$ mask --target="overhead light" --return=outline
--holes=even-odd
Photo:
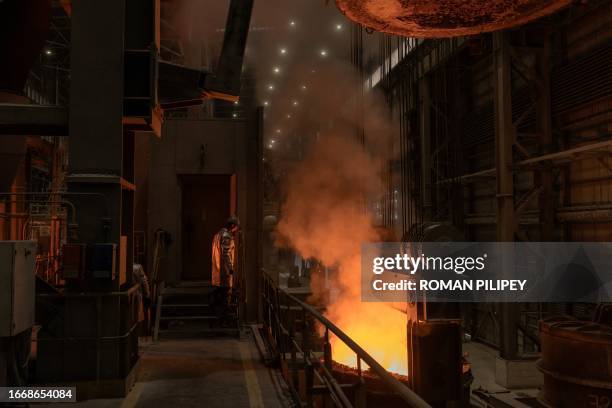
[[[237,118],[238,114],[237,116],[237,113],[233,113],[232,116],[233,118]]]
[[[237,100],[233,102],[235,106],[236,105],[239,105],[239,101]]]
[[[342,24],[336,24],[335,27],[336,31],[341,31],[343,27]]]
[[[267,87],[267,88],[269,91],[273,91],[274,90],[274,86],[273,84],[269,84]]]
[[[276,129],[276,133],[279,134],[281,133],[281,129]]]
[[[271,149],[273,148],[273,144],[269,143],[271,144],[268,144],[268,148]]]
[[[45,52],[45,54],[51,56],[49,55],[53,55],[53,51],[50,49],[46,49]]]
[[[287,53],[287,49],[283,47],[283,48],[280,49],[280,54],[282,55],[286,55]]]
[[[296,21],[294,20],[290,20],[289,22],[289,26],[291,27],[295,27],[296,25]]]
[[[269,106],[269,101],[264,101],[263,104],[265,106]]]
[[[301,85],[301,90],[305,91],[306,89],[307,91],[307,86],[305,85]]]
[[[280,72],[280,67],[276,66],[274,68],[273,66],[273,71],[275,74],[279,74]]]
[[[293,106],[298,106],[299,104],[300,103],[296,100],[295,99],[292,103]]]
[[[272,144],[274,144],[276,142],[275,139],[271,139],[270,142]]]
[[[291,114],[288,114],[286,115],[287,119],[291,119]]]
[[[319,53],[321,57],[326,57],[328,54],[327,50],[323,49],[319,51]]]

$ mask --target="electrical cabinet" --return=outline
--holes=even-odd
[[[116,276],[116,259],[117,245],[109,243],[99,243],[97,244],[90,244],[88,247],[89,254],[88,255],[88,268],[91,278],[113,280]]]
[[[35,271],[36,241],[0,241],[0,337],[9,337],[14,336],[33,326],[35,309]]]
[[[85,278],[86,264],[86,244],[64,244],[62,248],[62,263],[63,279],[74,279],[81,280]]]

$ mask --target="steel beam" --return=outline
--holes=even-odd
[[[512,95],[510,46],[507,32],[503,31],[494,33],[494,81],[495,139],[496,187],[497,209],[496,213],[497,229],[497,241],[506,242],[514,241],[516,224],[515,215],[513,173],[512,169],[513,159],[513,146],[516,135],[516,131],[512,119]],[[518,309],[515,303],[503,303],[499,305],[501,321],[500,328],[500,357],[510,360],[517,358],[518,345],[517,338]]]
[[[237,99],[240,92],[242,69],[244,55],[249,28],[253,4],[253,0],[231,0],[228,12],[221,55],[220,55],[217,69],[214,75],[206,77],[205,94],[213,98],[223,99],[232,101]]]
[[[68,113],[66,108],[58,106],[50,106],[23,104],[0,104],[0,135],[30,135],[53,136],[68,136]]]
[[[419,95],[420,99],[419,108],[419,121],[420,139],[421,177],[422,183],[421,187],[423,219],[427,221],[432,219],[433,208],[432,191],[432,175],[431,128],[431,98],[429,81],[427,77],[424,77],[419,80]]]
[[[612,154],[612,140],[603,140],[605,141],[596,142],[561,151],[545,154],[516,162],[511,166],[514,171],[536,166],[542,165],[548,162],[551,166],[555,166],[560,162],[575,162],[580,160],[593,159],[596,153],[608,155]],[[438,182],[442,184],[447,183],[455,183],[459,182],[464,183],[473,182],[479,179],[488,179],[496,176],[496,169],[487,169],[454,178],[446,179]]]
[[[541,52],[538,53],[536,61],[536,70],[538,77],[538,94],[536,106],[536,122],[539,136],[540,152],[545,153],[550,152],[552,145],[552,115],[551,110],[550,67],[549,61],[550,57],[550,48],[549,33],[545,30],[544,46]],[[555,201],[553,195],[553,176],[551,167],[545,167],[535,174],[535,182],[540,188],[539,200],[540,218],[540,241],[550,241],[554,240],[555,206]]]

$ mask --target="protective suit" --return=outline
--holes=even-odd
[[[233,276],[235,264],[235,244],[233,234],[229,229],[224,227],[217,233],[213,239],[212,252],[212,285],[216,286],[233,287]]]

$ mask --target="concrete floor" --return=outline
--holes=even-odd
[[[463,352],[467,354],[467,360],[470,362],[474,379],[471,389],[473,390],[481,388],[493,393],[507,391],[507,390],[495,382],[495,362],[498,355],[498,351],[484,344],[476,342],[463,343]]]
[[[158,343],[144,345],[136,384],[128,396],[124,399],[89,400],[71,404],[49,404],[48,407],[58,408],[62,407],[71,408],[182,407],[232,408],[249,407],[281,408],[291,406],[290,400],[278,371],[270,370],[261,363],[254,341],[250,337],[242,340],[234,339],[165,340]]]

